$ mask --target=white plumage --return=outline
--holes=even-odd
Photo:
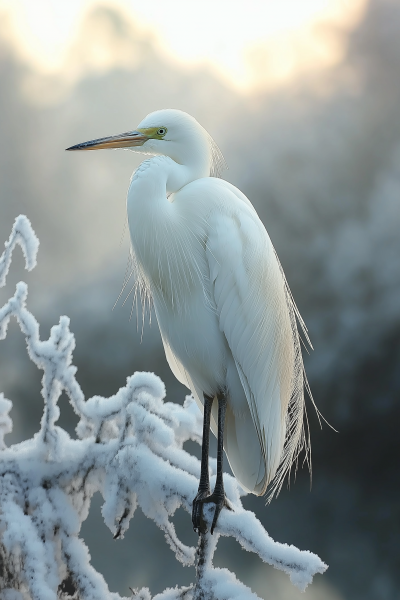
[[[227,397],[224,437],[224,447],[233,472],[245,490],[259,495],[264,494],[271,481],[271,496],[279,487],[302,446],[306,444],[303,425],[304,407],[304,384],[303,365],[296,322],[297,316],[307,339],[306,330],[293,301],[281,267],[269,237],[250,201],[234,186],[223,180],[209,176],[214,163],[220,162],[221,155],[207,132],[188,114],[175,110],[161,110],[147,116],[136,131],[79,145],[72,149],[91,149],[106,147],[128,147],[154,156],[141,164],[132,177],[127,200],[128,217],[135,271],[140,288],[153,302],[168,362],[176,377],[191,390],[201,407],[205,395],[212,398],[222,391]],[[217,435],[217,403],[213,402],[211,428]]]

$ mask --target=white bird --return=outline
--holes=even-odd
[[[216,506],[211,531],[215,528],[222,506],[230,507],[225,497],[222,469],[224,448],[233,473],[244,490],[262,496],[271,482],[270,497],[279,490],[283,481],[302,448],[310,449],[304,427],[304,388],[306,384],[296,318],[308,340],[306,329],[293,300],[281,266],[267,232],[249,200],[241,191],[226,181],[210,176],[223,159],[219,149],[204,128],[191,116],[178,110],[167,109],[150,113],[134,131],[79,144],[67,150],[92,150],[106,148],[127,148],[153,156],[141,164],[132,176],[127,201],[128,218],[136,277],[143,292],[152,299],[168,362],[176,378],[190,389],[200,407],[204,406],[204,424],[200,484],[193,505],[193,528],[200,533],[207,531],[201,510],[204,502],[214,502]],[[210,492],[208,464],[209,426],[218,438],[217,476],[214,492]]]

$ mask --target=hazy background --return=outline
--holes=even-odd
[[[343,1],[304,0],[303,13],[297,13],[299,1],[246,2],[194,3],[185,8],[178,0],[164,3],[73,1],[8,2],[0,0],[0,239],[7,240],[15,216],[26,213],[41,241],[37,267],[30,275],[23,271],[20,253],[16,253],[6,289],[1,291],[1,305],[21,278],[29,283],[29,305],[39,319],[43,338],[62,313],[69,315],[78,345],[74,355],[80,382],[87,395],[114,393],[136,369],[154,371],[165,381],[169,400],[182,402],[187,391],[175,381],[166,364],[156,324],[146,325],[142,342],[131,308],[131,298],[112,309],[121,289],[128,255],[124,205],[130,174],[141,159],[129,151],[68,154],[62,149],[85,140],[133,129],[146,114],[158,108],[175,107],[193,114],[216,139],[230,168],[223,176],[243,190],[253,202],[272,238],[316,350],[305,361],[316,403],[339,434],[324,426],[321,433],[311,406],[309,410],[313,448],[313,480],[312,491],[305,468],[268,508],[260,497],[244,499],[275,539],[314,551],[331,566],[302,597],[287,579],[229,541],[221,541],[217,561],[233,570],[261,596],[269,600],[394,600],[400,597],[399,491],[400,293],[400,3],[395,0]],[[128,595],[128,587],[149,586],[152,593],[193,580],[193,570],[180,567],[154,525],[137,513],[124,540],[115,542],[99,516],[101,501],[97,498],[82,531],[96,567],[104,574],[112,590]],[[6,340],[0,343],[0,388],[13,403],[14,432],[7,437],[9,445],[37,432],[41,414],[40,375],[26,357],[23,338],[13,322]],[[188,514],[177,514],[177,527],[187,542],[196,543]],[[76,420],[63,396],[60,423],[72,433]]]

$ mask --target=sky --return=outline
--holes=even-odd
[[[28,0],[0,0],[0,16],[7,16],[7,28],[24,59],[45,72],[55,72],[65,69],[69,52],[80,31],[80,26],[90,10],[97,5],[118,7],[132,23],[154,38],[164,53],[179,61],[187,63],[206,63],[237,88],[250,89],[276,85],[286,81],[303,70],[329,66],[341,60],[343,50],[341,42],[342,36],[360,19],[366,0],[244,0],[194,0],[190,2],[183,0],[149,0],[145,2],[136,0]]]

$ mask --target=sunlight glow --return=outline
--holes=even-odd
[[[324,67],[337,62],[341,55],[340,33],[352,27],[360,16],[365,5],[365,0],[247,0],[194,0],[190,3],[186,0],[113,0],[8,0],[0,0],[0,15],[8,14],[20,54],[37,68],[46,72],[58,72],[66,68],[71,49],[82,32],[82,24],[88,20],[90,11],[99,6],[121,11],[132,27],[155,41],[165,57],[187,63],[206,63],[222,76],[238,87],[255,88],[284,81],[305,69]],[[104,60],[108,68],[112,65],[112,51],[99,51],[97,62]]]

